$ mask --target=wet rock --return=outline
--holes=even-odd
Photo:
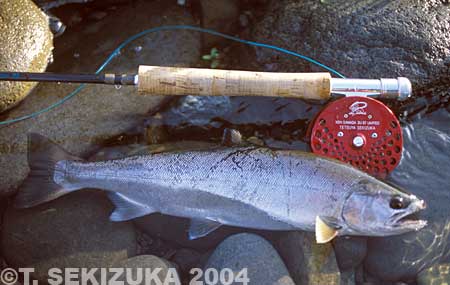
[[[255,27],[254,40],[265,41],[302,53],[336,69],[349,77],[358,78],[374,78],[404,76],[410,78],[414,84],[431,80],[443,71],[447,64],[445,60],[450,54],[450,6],[443,1],[430,0],[426,1],[413,0],[389,1],[365,0],[366,1],[352,0],[321,1],[309,0],[305,1],[284,0],[271,2],[266,14]],[[304,71],[319,70],[315,66],[288,56],[274,54],[263,49],[256,49],[259,64],[280,63],[280,71]]]
[[[57,17],[49,13],[48,12],[49,22],[49,26],[51,30],[55,37],[61,36],[63,34],[66,29],[66,27],[64,23]]]
[[[139,96],[136,89],[132,86],[117,88],[113,86],[89,85],[83,91],[61,106],[36,118],[5,127],[0,128],[0,191],[0,195],[8,195],[13,193],[20,182],[27,174],[26,153],[26,135],[30,132],[37,132],[52,139],[74,154],[81,155],[92,151],[106,139],[121,133],[141,123],[147,112],[161,103],[163,99],[158,96]],[[68,30],[55,40],[55,60],[50,71],[70,73],[75,72],[93,72],[117,45],[129,37],[147,28],[172,24],[194,24],[194,20],[187,10],[164,1],[147,1],[141,0],[112,11],[100,21],[91,24],[81,31]],[[185,31],[176,31],[150,34],[133,42],[115,58],[105,72],[136,73],[139,64],[160,65],[193,65],[200,57],[200,39],[198,34]],[[71,84],[48,83],[39,85],[21,105],[10,112],[1,120],[15,118],[49,106],[71,92],[76,87]],[[135,49],[136,45],[143,47],[138,53]],[[77,58],[72,57],[76,52],[80,56]]]
[[[159,256],[165,258],[169,258],[173,257],[176,252],[175,248],[172,244],[165,242],[160,239],[152,237],[145,233],[137,229],[136,228],[137,240],[137,255],[152,255]]]
[[[171,285],[180,284],[180,279],[175,267],[168,261],[153,255],[142,255],[123,260],[114,264],[111,268],[126,268],[125,273],[120,276],[117,280],[121,284],[127,285],[130,284],[164,284]],[[155,272],[158,271],[157,276],[152,280],[151,272]],[[150,274],[146,274],[144,270],[149,270]],[[113,276],[111,274],[107,280]]]
[[[447,264],[438,264],[431,267],[419,273],[417,277],[417,285],[433,285],[450,284],[450,264],[446,263]]]
[[[341,271],[341,277],[340,284],[343,285],[355,285],[356,283],[356,281],[355,270],[349,270],[347,271]]]
[[[178,266],[181,272],[185,273],[189,273],[190,269],[193,268],[201,268],[204,263],[207,260],[204,260],[204,255],[196,251],[189,249],[183,248],[179,250],[178,250],[171,260],[174,263]]]
[[[449,207],[450,199],[448,174],[450,170],[450,132],[448,132],[448,121],[440,120],[435,114],[404,127],[404,146],[403,157],[399,165],[389,178],[390,181],[409,191],[425,200],[428,207],[421,213],[420,218],[428,220],[428,226],[417,232],[413,232],[398,236],[382,238],[370,238],[368,244],[368,253],[365,262],[365,269],[373,275],[384,280],[396,281],[400,280],[404,281],[413,280],[419,272],[433,265],[450,256],[449,244],[450,230],[450,211]],[[449,118],[449,114],[445,112],[440,112],[441,118]]]
[[[328,285],[340,284],[341,278],[333,247],[330,243],[324,244],[317,244],[313,233],[298,231],[287,233],[281,236],[277,243],[277,248],[296,284],[309,284],[313,285],[330,284]]]
[[[234,272],[234,276],[246,268],[249,284],[294,284],[294,283],[279,255],[269,242],[259,236],[251,234],[238,234],[227,238],[218,246],[212,254],[204,267],[204,272],[209,268],[215,268],[220,272],[222,269],[229,268]],[[243,284],[236,280],[231,284]]]
[[[367,253],[367,238],[363,237],[350,236],[348,237],[338,237],[333,240],[333,246],[335,253],[337,262],[340,270],[345,271],[358,267],[363,261]]]
[[[312,105],[300,100],[279,98],[232,97],[223,101],[217,97],[208,99],[198,99],[194,102],[208,102],[208,104],[198,104],[203,108],[185,108],[183,102],[172,105],[158,113],[152,124],[156,121],[165,128],[168,137],[172,139],[180,139],[210,140],[214,138],[218,140],[222,137],[225,128],[232,128],[237,130],[246,138],[254,136],[277,143],[272,140],[283,141],[288,144],[292,144],[290,148],[297,148],[306,135],[308,124],[320,109],[321,105]]]
[[[203,27],[215,30],[224,33],[228,34],[232,34],[236,29],[238,25],[239,19],[239,0],[201,0],[202,22]],[[203,38],[205,47],[212,47],[225,41],[224,39],[216,36],[208,35],[204,35]]]
[[[230,97],[220,96],[186,96],[177,102],[177,105],[169,110],[166,116],[170,118],[176,118],[176,123],[184,124],[188,124],[201,127],[213,123],[214,118],[222,117],[229,113],[232,109],[232,106],[230,101]]]
[[[52,54],[53,45],[52,41],[53,37],[48,24],[48,17],[30,0],[16,0],[0,5],[0,44],[1,48],[0,57],[0,70],[7,71],[40,72],[44,71]],[[13,107],[23,100],[36,85],[36,83],[28,82],[16,82],[0,81],[0,113]]]
[[[87,268],[110,267],[121,260],[128,258],[136,254],[136,238],[133,226],[130,222],[109,222],[109,215],[113,206],[103,194],[93,191],[83,191],[67,195],[51,202],[32,208],[18,210],[10,207],[5,214],[1,240],[1,249],[8,264],[15,267],[35,268],[34,277],[40,280],[46,280],[49,268]]]
[[[38,6],[45,10],[46,10],[58,7],[63,5],[77,3],[86,3],[94,0],[34,0]]]

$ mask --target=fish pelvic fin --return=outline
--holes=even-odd
[[[157,210],[149,206],[142,204],[137,201],[126,196],[120,193],[110,192],[108,195],[109,198],[115,206],[115,209],[110,216],[110,221],[126,221],[143,216],[157,212]]]
[[[189,239],[192,240],[204,237],[215,230],[219,228],[222,224],[211,220],[205,219],[192,218],[190,223],[189,232]]]
[[[330,222],[328,218],[324,217],[316,216],[315,229],[316,243],[321,244],[329,242],[337,236],[338,234],[339,229],[342,229],[336,223],[332,222]]]
[[[68,153],[62,148],[50,140],[43,136],[35,133],[30,133],[28,136],[28,162],[30,169],[29,175],[19,188],[19,191],[15,199],[14,203],[17,208],[26,208],[38,205],[55,199],[71,191],[71,190],[65,189],[54,181],[55,166],[58,161],[65,160],[82,160]]]

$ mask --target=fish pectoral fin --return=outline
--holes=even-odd
[[[149,206],[141,204],[120,193],[111,192],[107,195],[115,206],[115,209],[110,216],[110,221],[125,221],[144,216],[158,211]]]
[[[315,230],[316,240],[317,243],[326,243],[330,241],[338,235],[338,230],[342,228],[338,223],[337,219],[330,217],[328,217],[316,216]]]
[[[222,224],[211,220],[203,219],[191,219],[191,221],[189,229],[189,239],[191,240],[203,237],[207,235],[215,230],[221,226]]]

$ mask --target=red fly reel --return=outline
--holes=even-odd
[[[397,166],[401,158],[403,142],[402,131],[398,120],[391,110],[380,101],[367,97],[360,97],[354,96],[336,100],[328,104],[317,116],[313,122],[311,130],[311,148],[314,153],[337,159],[350,164],[372,175],[383,178]]]

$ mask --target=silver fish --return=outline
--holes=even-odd
[[[175,216],[191,218],[190,238],[198,238],[206,235],[223,224],[257,229],[276,230],[297,230],[316,231],[317,242],[327,242],[337,235],[387,236],[420,229],[426,225],[426,221],[412,219],[411,215],[425,208],[425,202],[413,195],[402,191],[341,162],[303,152],[274,150],[253,147],[166,153],[131,157],[115,160],[92,162],[85,162],[69,154],[46,138],[36,134],[30,134],[29,163],[31,171],[16,199],[17,207],[31,207],[54,199],[62,195],[85,188],[104,189],[116,207],[109,219],[115,221],[124,221],[157,212]]]

